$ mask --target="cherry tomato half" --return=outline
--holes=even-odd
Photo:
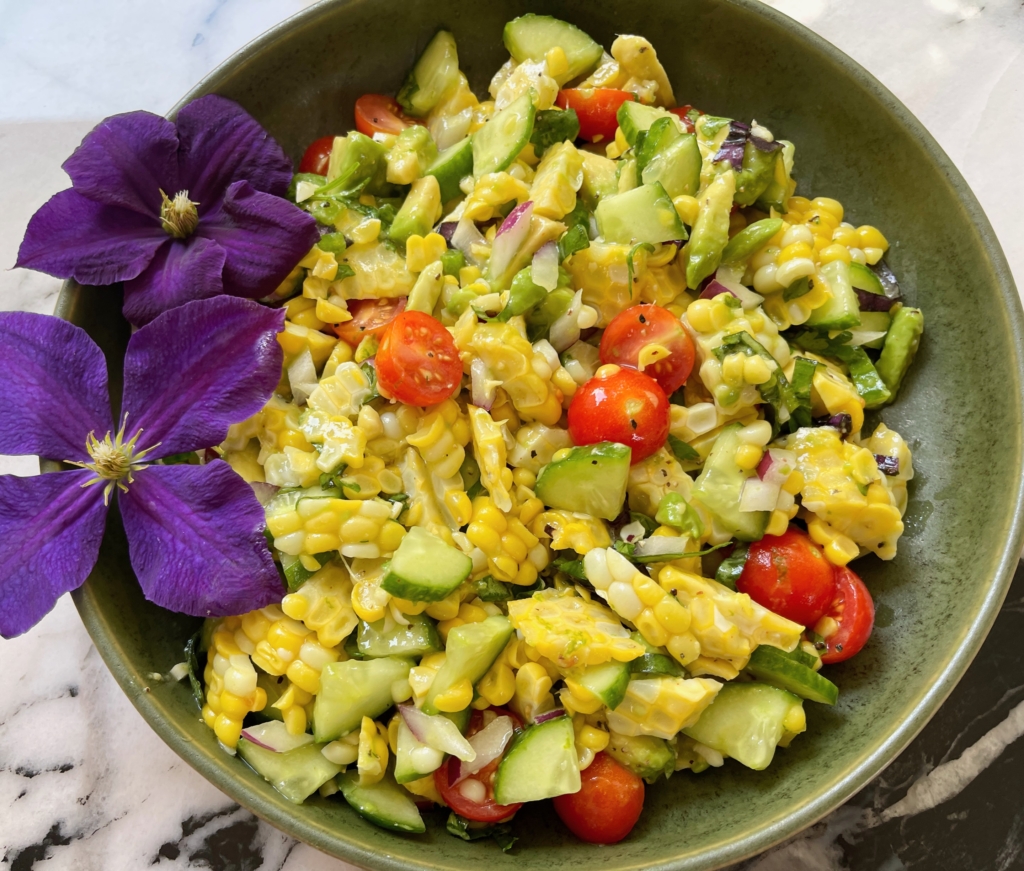
[[[618,125],[617,114],[619,107],[626,101],[635,100],[635,96],[630,92],[614,89],[598,88],[594,89],[562,89],[556,97],[556,104],[561,108],[572,108],[577,112],[580,128],[579,137],[588,141],[595,142],[609,141],[614,139]]]
[[[688,113],[693,110],[691,105],[684,105],[667,110],[681,119],[687,133],[693,133],[695,129],[693,121],[688,117]]]
[[[447,805],[458,814],[470,820],[487,823],[499,822],[508,818],[521,807],[521,803],[506,805],[497,805],[493,799],[493,787],[495,774],[500,762],[500,756],[456,785],[451,785],[458,759],[451,757],[434,774],[435,785]],[[471,737],[483,728],[494,717],[484,718],[484,711],[473,711],[466,737]],[[486,713],[492,712],[496,716],[509,716],[518,730],[523,723],[515,713],[499,707],[490,707]],[[479,792],[481,786],[485,789],[483,800],[468,797],[466,793]],[[471,781],[475,782],[464,789],[459,788]]]
[[[326,136],[313,141],[306,150],[300,162],[298,172],[303,173],[311,173],[326,176],[334,140],[334,136]]]
[[[791,527],[780,536],[767,535],[750,545],[748,557],[736,585],[739,592],[746,593],[756,602],[775,613],[811,629],[832,605],[836,588],[832,566],[825,557],[821,548],[799,529]]]
[[[580,839],[591,843],[610,844],[619,842],[629,834],[642,812],[645,789],[642,779],[625,768],[604,751],[596,755],[592,763],[581,774],[582,785],[578,792],[559,796],[553,799],[555,810],[568,828]]]
[[[395,317],[383,332],[375,359],[379,388],[389,397],[414,406],[430,406],[441,402],[453,395],[461,383],[462,367],[460,356],[450,333],[437,319],[418,311],[404,311]]]
[[[573,397],[568,412],[568,424],[571,437],[575,445],[586,445],[606,441],[618,442],[632,448],[631,464],[635,464],[654,453],[666,442],[669,428],[669,403],[666,394],[654,379],[633,369],[615,366],[602,366],[596,375],[579,388]]]
[[[858,575],[846,567],[835,567],[835,596],[826,615],[834,620],[838,626],[837,630],[825,638],[826,649],[822,656],[822,663],[838,663],[851,657],[862,649],[873,631],[874,615],[874,604],[868,589]]]
[[[641,371],[656,380],[668,396],[684,384],[692,369],[694,361],[694,344],[677,318],[664,308],[650,303],[631,307],[621,312],[610,322],[602,337],[599,352],[601,361],[640,370],[639,357],[642,350],[649,345],[660,345],[668,351],[669,355],[645,366]]]
[[[372,335],[380,335],[391,321],[405,309],[407,297],[357,300],[349,300],[347,306],[352,319],[334,326],[334,331],[341,339],[354,348],[365,338]]]
[[[354,109],[356,127],[361,133],[372,137],[375,133],[398,134],[412,123],[405,117],[399,104],[392,97],[376,94],[362,95],[356,102]]]

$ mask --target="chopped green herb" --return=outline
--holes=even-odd
[[[201,709],[205,703],[202,684],[199,677],[202,673],[198,657],[205,652],[200,649],[203,632],[201,629],[188,639],[184,648],[185,660],[188,670],[188,675],[193,695],[197,704]]]
[[[716,581],[732,590],[737,590],[736,581],[742,573],[749,551],[749,545],[745,543],[738,543],[734,551],[720,565],[715,576]]]
[[[676,436],[669,434],[667,439],[669,448],[675,457],[682,462],[701,462],[701,454],[689,444]]]

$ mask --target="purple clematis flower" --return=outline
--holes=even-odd
[[[124,316],[135,325],[147,323],[159,314],[183,303],[224,293],[256,299],[270,294],[317,241],[316,221],[284,198],[293,172],[290,161],[279,146],[256,121],[234,102],[212,94],[191,102],[179,112],[176,123],[142,110],[109,117],[92,130],[63,165],[74,186],[53,196],[31,219],[15,264],[88,285],[125,284]]]
[[[276,339],[285,314],[246,300],[222,296],[186,304],[160,316],[131,336],[124,361],[123,418],[116,433],[109,407],[106,361],[100,349],[82,329],[56,317],[26,313],[0,313],[0,364],[10,401],[0,420],[0,453],[58,458],[82,468],[26,478],[0,476],[0,635],[11,637],[27,631],[49,612],[61,595],[80,586],[94,566],[102,539],[110,494],[117,493],[132,564],[146,598],[165,608],[201,617],[242,613],[280,600],[283,589],[264,536],[265,515],[250,486],[221,459],[201,465],[158,465],[155,460],[221,443],[230,425],[256,413],[270,397],[280,377],[283,353]]]

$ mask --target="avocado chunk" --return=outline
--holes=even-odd
[[[611,521],[621,513],[626,494],[630,466],[631,450],[627,446],[612,442],[602,442],[597,444],[570,448],[566,456],[553,461],[540,470],[535,489],[536,495],[549,507],[588,514]]]
[[[507,644],[513,632],[512,625],[506,616],[491,616],[481,622],[462,625],[451,630],[448,635],[446,647],[446,659],[434,679],[425,697],[422,709],[426,714],[438,714],[439,710],[434,703],[436,698],[464,680],[474,685],[485,675]]]
[[[614,759],[638,776],[652,783],[662,775],[669,776],[674,772],[676,760],[675,753],[666,741],[657,737],[641,735],[632,737],[612,732],[607,751]]]
[[[894,398],[918,349],[924,329],[923,312],[919,309],[902,306],[895,312],[876,367],[879,374]]]
[[[425,602],[441,601],[464,582],[472,570],[472,558],[420,527],[414,526],[405,535],[390,562],[381,584],[382,588],[393,595],[412,601]]]
[[[441,193],[437,178],[431,175],[426,175],[413,182],[406,198],[394,219],[389,232],[390,238],[404,244],[411,235],[427,236],[441,211]]]

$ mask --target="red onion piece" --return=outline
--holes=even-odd
[[[531,267],[531,278],[534,283],[549,291],[554,290],[558,282],[558,270],[559,266],[557,245],[553,242],[549,242],[539,248],[534,255]]]
[[[551,711],[536,715],[533,722],[538,725],[548,721],[565,715],[564,709],[560,708],[556,708]]]
[[[763,480],[773,464],[773,460],[769,451],[765,451],[756,469],[759,479]]]
[[[875,459],[879,469],[882,473],[888,476],[895,476],[899,474],[900,468],[899,458],[882,455],[875,455]]]
[[[766,153],[770,153],[778,150],[782,148],[781,143],[776,141],[769,141],[751,134],[749,137],[749,141],[759,150]]]
[[[738,299],[738,295],[731,289],[727,287],[716,279],[712,278],[706,285],[700,294],[700,298],[705,299],[712,299],[724,293],[727,293]]]
[[[458,225],[458,221],[448,221],[440,224],[437,231],[451,247],[452,237]]]
[[[307,733],[291,735],[282,721],[272,720],[261,724],[245,728],[241,734],[246,740],[269,751],[283,753],[313,742],[313,736]]]
[[[488,270],[492,278],[497,278],[503,275],[526,240],[530,229],[533,211],[533,201],[526,201],[514,209],[503,221],[494,239]]]
[[[470,744],[476,752],[476,758],[470,762],[458,760],[449,772],[455,776],[450,782],[453,786],[501,756],[514,733],[514,724],[509,716],[501,716],[496,718],[483,729],[469,739]]]
[[[817,418],[812,421],[815,426],[831,426],[839,431],[840,437],[844,437],[852,431],[852,417],[847,413],[840,413],[827,417]]]
[[[769,484],[782,486],[796,466],[797,459],[795,452],[777,448],[769,448],[764,454],[757,468],[758,478]]]
[[[896,300],[883,295],[862,290],[858,288],[853,288],[857,296],[860,310],[872,312],[888,312],[896,302]]]

